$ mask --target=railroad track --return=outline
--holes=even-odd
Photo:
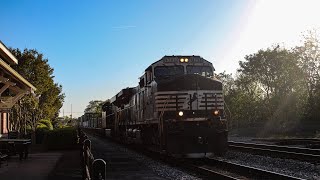
[[[296,180],[302,178],[298,178],[282,174],[261,169],[238,164],[216,159],[208,158],[195,159],[181,158],[176,158],[169,156],[161,155],[159,156],[160,152],[156,152],[149,149],[141,149],[141,147],[133,146],[125,146],[139,153],[142,153],[147,156],[155,160],[163,162],[171,166],[183,169],[193,173],[197,176],[203,179],[212,179],[231,180],[254,179],[273,179]]]
[[[293,147],[283,146],[264,144],[249,143],[245,142],[240,142],[228,141],[229,149],[230,149],[258,154],[271,156],[280,158],[293,159],[303,161],[311,162],[315,163],[320,162],[320,149],[315,149],[303,148]]]
[[[315,144],[319,144],[320,142],[320,138],[296,138],[284,139],[268,138],[254,138],[253,141],[260,141],[271,142],[275,143],[279,145],[298,145]]]
[[[123,145],[139,153],[143,153],[145,155],[155,160],[163,162],[171,166],[183,169],[193,173],[197,176],[203,179],[222,179],[229,180],[252,179],[276,179],[295,180],[301,178],[298,178],[265,170],[229,162],[222,160],[215,159],[209,158],[199,159],[177,158],[159,155],[160,154],[140,147]],[[117,143],[116,141],[112,140],[112,141]]]
[[[234,163],[228,162],[227,161],[210,158],[207,159],[204,159],[203,165],[197,167],[199,172],[203,174],[207,174],[209,179],[220,176],[219,178],[222,179],[238,180],[243,179],[274,179],[293,180],[297,180],[302,178],[298,178],[278,173],[265,170],[259,168],[251,167]],[[216,169],[218,168],[219,170]]]
[[[236,180],[243,179],[243,176],[242,178],[238,175],[232,174],[231,176],[230,172],[226,173],[226,171],[223,171],[220,169],[215,168],[211,166],[211,167],[207,165],[199,165],[202,163],[196,163],[196,164],[188,162],[185,161],[185,160],[181,160],[183,161],[179,163],[180,165],[178,166],[191,172],[193,172],[203,179],[213,179],[232,180]],[[177,163],[176,161],[175,163]]]
[[[248,166],[229,162],[222,160],[210,158],[200,159],[171,159],[165,163],[185,169],[196,174],[203,179],[217,179],[232,180],[255,179],[268,179],[295,180],[302,179],[275,172],[273,172],[258,168]]]
[[[308,148],[316,149],[320,149],[320,139],[318,138],[299,138],[281,139],[270,139],[260,138],[251,139],[254,141],[260,141],[271,142],[275,144],[276,145],[302,145]]]

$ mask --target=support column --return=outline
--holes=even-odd
[[[6,134],[8,132],[7,129],[8,131],[7,126],[8,128],[7,123],[7,116],[6,112],[1,112],[2,126],[2,134]]]
[[[2,123],[3,119],[2,116],[2,112],[0,112],[0,137],[3,132],[3,127],[2,129],[3,125],[3,121]]]

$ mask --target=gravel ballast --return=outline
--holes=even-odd
[[[275,158],[266,156],[256,155],[245,153],[233,151],[229,151],[226,155],[226,156],[222,158],[218,158],[226,161],[257,168],[288,175],[304,179],[320,179],[320,165],[304,162],[288,159]]]

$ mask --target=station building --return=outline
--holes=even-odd
[[[5,136],[12,128],[10,120],[10,111],[13,106],[25,95],[30,93],[34,93],[36,89],[33,85],[12,68],[11,66],[18,65],[18,60],[0,40],[0,137]]]

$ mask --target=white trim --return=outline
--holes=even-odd
[[[18,61],[14,55],[12,55],[12,53],[7,49],[5,45],[0,42],[0,49],[10,58],[6,60],[10,61],[11,59],[11,62],[15,63],[13,64],[18,64]]]

